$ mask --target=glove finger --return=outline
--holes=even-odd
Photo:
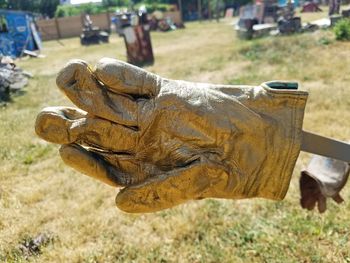
[[[326,197],[322,195],[320,195],[318,199],[318,210],[320,213],[324,213],[325,212],[327,208]]]
[[[60,154],[62,159],[67,165],[84,174],[94,178],[112,186],[125,186],[133,183],[133,181],[138,181],[133,178],[131,174],[123,172],[118,166],[112,165],[108,162],[100,155],[94,152],[89,151],[83,147],[73,144],[61,146],[60,150]],[[127,167],[125,164],[123,168]]]
[[[125,126],[117,124],[113,122],[104,119],[96,118],[86,118],[85,121],[78,124],[72,128],[72,131],[77,134],[77,142],[81,144],[96,148],[104,151],[113,152],[117,154],[133,154],[135,151],[138,134],[138,132],[131,129]]]
[[[332,197],[342,189],[346,183],[350,171],[349,169],[349,165],[345,162],[338,160],[322,156],[315,155],[311,160],[308,165],[307,169],[307,173],[316,180],[319,185],[319,187],[325,197]]]
[[[317,201],[317,197],[320,193],[319,192],[318,186],[316,181],[312,178],[304,171],[303,172],[302,170],[301,175],[299,182],[300,192],[301,195],[300,204],[302,208],[310,210],[314,209],[315,206]]]
[[[74,122],[82,120],[86,118],[87,113],[79,109],[67,107],[47,107],[42,110],[38,115],[36,119],[35,128],[36,134],[43,139],[50,142],[60,144],[69,144],[77,139],[70,132],[69,126],[70,128]]]
[[[199,163],[200,164],[193,164],[185,168],[179,168],[167,173],[161,174],[150,178],[142,184],[126,187],[120,191],[116,198],[116,204],[118,208],[126,212],[133,213],[138,213],[153,212],[169,208],[180,204],[190,200],[214,196],[211,189],[223,189],[227,186],[228,174],[216,167],[212,167],[208,165],[204,165]],[[216,190],[216,196],[219,196]]]
[[[316,205],[317,198],[316,200],[315,196],[307,195],[309,196],[303,196],[300,201],[301,207],[308,210],[313,210]]]
[[[44,109],[38,116],[36,122],[36,131],[39,136],[44,139],[51,142],[61,144],[67,144],[76,143],[96,148],[105,151],[111,151],[121,153],[131,153],[135,150],[138,133],[136,131],[105,119],[91,117],[87,117],[86,113],[78,109],[61,107],[50,107]]]
[[[86,62],[79,60],[71,60],[59,73],[56,80],[57,85],[74,104],[80,108],[96,116],[110,120],[117,123],[129,126],[137,126],[137,102],[130,97],[121,95],[111,91],[104,86],[97,80],[92,71]]]
[[[126,155],[112,153],[104,152],[96,152],[99,155],[107,162],[121,171],[129,175],[130,175],[128,179],[127,185],[132,185],[140,183],[145,181],[145,179],[149,177],[149,171],[151,170],[156,171],[158,169],[152,169],[148,163],[146,169],[144,163],[140,163],[134,156],[126,154]],[[94,152],[93,148],[88,150]]]
[[[98,79],[99,80],[111,89],[116,91],[122,93],[133,95],[144,96],[152,97],[158,94],[159,90],[160,77],[156,75],[146,71],[140,68],[124,62],[117,60],[109,58],[103,58],[97,63],[95,70],[95,74]]]
[[[303,191],[320,191],[319,189],[319,185],[316,180],[312,177],[310,175],[307,171],[302,171],[301,174],[300,181],[299,179],[300,190]]]
[[[344,202],[344,200],[340,195],[339,193],[332,197],[332,198],[335,202],[339,204],[340,203]]]

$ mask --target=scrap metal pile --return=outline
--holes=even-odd
[[[302,29],[301,21],[300,17],[295,17],[294,6],[293,1],[288,1],[286,5],[282,7],[278,6],[278,4],[273,1],[266,0],[262,3],[258,4],[242,6],[240,9],[240,18],[236,26],[236,29],[239,37],[246,39],[250,39],[254,37],[258,37],[269,34],[273,31],[273,34],[287,34],[291,33],[300,32]]]
[[[333,26],[341,19],[350,17],[350,9],[341,11],[343,12],[339,16],[339,8],[328,17],[307,23],[302,23],[301,17],[295,15],[295,4],[292,0],[288,0],[284,6],[279,6],[275,0],[264,0],[258,4],[251,4],[240,7],[240,17],[235,27],[239,37],[245,39],[250,39],[258,37],[270,35],[274,36],[278,35],[307,32],[312,32],[319,29],[325,29]],[[319,11],[319,9],[315,9],[315,11]]]
[[[84,27],[83,28],[82,33],[80,37],[80,41],[81,45],[87,46],[90,45],[104,43],[109,43],[109,33],[101,30],[99,27],[93,26],[93,22],[88,14],[85,14],[83,18]]]
[[[32,76],[15,65],[14,61],[9,57],[4,56],[0,56],[0,105],[5,103],[11,101],[11,95],[17,93],[24,87],[28,84],[28,78]]]
[[[158,31],[165,32],[178,29],[182,29],[184,28],[184,24],[180,21],[175,21],[170,17],[159,11],[154,11],[149,17],[149,23],[152,31]]]
[[[123,29],[130,26],[134,25],[139,24],[139,16],[142,14],[146,14],[147,22],[149,26],[151,31],[156,31],[165,32],[174,30],[178,29],[182,29],[185,27],[182,21],[179,17],[172,17],[165,13],[160,11],[156,11],[149,15],[146,10],[142,11],[134,12],[121,11],[116,13],[112,20],[115,26],[117,32],[119,36],[123,36]]]

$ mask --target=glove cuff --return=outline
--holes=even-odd
[[[268,82],[260,85],[265,91],[264,98],[271,98],[271,105],[267,105],[263,109],[262,115],[267,113],[268,119],[272,118],[273,127],[267,143],[267,148],[268,155],[260,175],[258,190],[258,196],[261,197],[276,200],[282,200],[285,196],[288,190],[294,167],[300,152],[302,133],[302,127],[305,109],[308,93],[303,91],[292,90],[298,87],[290,84],[291,88],[284,82]]]
[[[311,160],[306,168],[303,172],[312,178],[318,183],[320,190],[324,196],[328,197],[332,197],[338,194],[343,187],[346,183],[350,172],[350,166],[348,163],[338,160],[322,156],[315,155]]]

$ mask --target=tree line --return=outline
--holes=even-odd
[[[41,14],[51,18],[55,16],[61,17],[62,16],[66,16],[75,15],[82,12],[94,13],[98,13],[107,8],[124,7],[140,6],[140,4],[145,4],[153,9],[164,9],[167,5],[172,4],[177,4],[179,0],[102,0],[102,5],[90,4],[86,4],[78,6],[66,6],[60,5],[60,0],[0,0],[0,8],[4,9],[19,10],[28,11]],[[241,5],[245,3],[251,2],[251,0],[201,0],[203,6],[207,6],[209,2],[214,2],[219,1],[223,4],[229,5],[230,4],[237,4]],[[183,0],[183,7],[185,8],[190,5],[195,6],[197,5],[197,0]]]
[[[39,13],[45,16],[53,17],[55,13],[57,7],[60,3],[60,1],[58,0],[0,0],[0,8],[4,9],[19,10],[28,11],[32,12]]]
[[[19,10],[28,11],[41,14],[50,17],[54,17],[56,13],[57,8],[62,7],[64,8],[64,6],[60,6],[60,0],[0,0],[0,8],[2,9]],[[127,7],[143,2],[147,4],[169,4],[176,3],[176,0],[116,0],[103,0],[102,5],[90,4],[84,4],[81,9],[89,9],[93,11],[92,9],[98,9],[112,7]],[[75,7],[78,9],[80,7]]]

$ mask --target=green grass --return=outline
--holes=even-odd
[[[123,40],[113,36],[110,44],[90,47],[80,47],[78,39],[63,40],[64,47],[55,41],[44,43],[46,58],[22,60],[18,64],[35,75],[23,96],[14,97],[14,102],[0,110],[0,262],[124,262],[350,262],[350,190],[348,185],[341,193],[347,202],[339,206],[329,201],[329,210],[323,215],[301,210],[299,206],[298,173],[308,161],[309,155],[302,153],[297,163],[289,191],[285,200],[278,202],[257,199],[237,201],[225,200],[206,200],[191,202],[172,209],[152,214],[130,215],[117,210],[114,205],[116,190],[73,171],[62,163],[57,152],[58,146],[49,144],[37,138],[34,132],[35,115],[45,106],[71,105],[55,87],[55,77],[59,69],[71,58],[82,58],[93,64],[101,57],[107,56],[125,60],[125,50]],[[218,23],[214,22],[189,23],[186,29],[173,32],[152,34],[156,63],[146,69],[166,77],[194,81],[230,84],[256,84],[275,79],[299,81],[301,88],[310,92],[303,128],[343,140],[350,140],[350,78],[348,70],[350,63],[349,42],[336,42],[331,31],[319,31],[315,33],[245,41],[237,39],[229,20]],[[27,256],[18,248],[24,241],[33,239],[41,233],[48,233],[52,240],[40,248],[40,253]]]
[[[344,18],[346,19],[340,19],[342,20],[338,21],[334,27],[334,32],[337,40],[349,41],[350,39],[350,19]]]

